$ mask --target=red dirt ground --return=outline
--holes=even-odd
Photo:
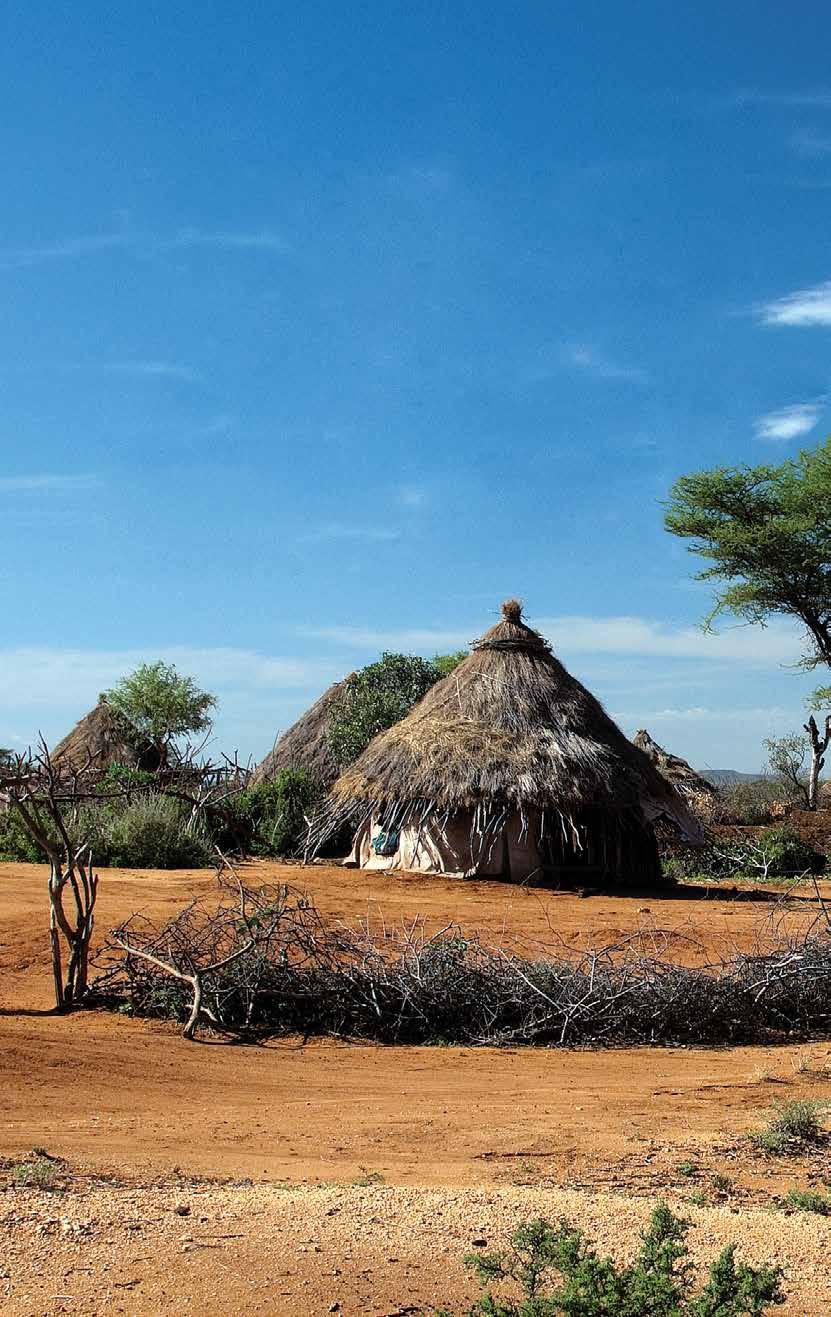
[[[600,1052],[382,1047],[326,1042],[237,1046],[216,1040],[188,1045],[173,1026],[91,1011],[60,1019],[51,1014],[43,868],[3,864],[0,939],[0,1079],[3,1094],[1,1156],[16,1160],[36,1145],[68,1160],[76,1189],[61,1200],[9,1187],[3,1201],[9,1312],[325,1312],[334,1300],[348,1313],[394,1312],[445,1301],[444,1276],[460,1298],[461,1272],[418,1244],[423,1216],[446,1212],[448,1260],[470,1248],[469,1226],[499,1235],[501,1222],[536,1210],[541,1190],[549,1192],[549,1215],[565,1210],[595,1227],[599,1211],[608,1224],[604,1246],[628,1239],[646,1209],[642,1196],[685,1198],[697,1187],[711,1205],[693,1209],[703,1248],[736,1237],[761,1261],[772,1239],[792,1273],[793,1314],[831,1311],[831,1286],[824,1272],[829,1230],[824,1218],[766,1216],[771,1197],[826,1172],[825,1155],[783,1166],[748,1155],[741,1138],[775,1097],[831,1096],[830,1048],[637,1049]],[[580,896],[520,889],[504,884],[356,873],[333,866],[289,867],[263,863],[247,867],[248,881],[283,881],[309,890],[321,910],[352,923],[362,918],[394,924],[422,917],[430,930],[454,921],[489,942],[533,951],[564,938],[572,946],[612,941],[639,931],[691,962],[764,943],[783,916],[775,899],[673,896]],[[291,1252],[270,1265],[294,1276],[283,1298],[257,1266],[250,1239],[229,1268],[228,1245],[201,1251],[199,1269],[180,1257],[190,1233],[172,1213],[181,1176],[251,1178],[258,1189],[214,1188],[209,1220],[230,1212],[256,1234],[252,1213],[264,1213]],[[97,918],[104,931],[137,909],[160,920],[214,885],[212,873],[147,873],[102,870]],[[144,1216],[176,1224],[176,1245],[166,1224],[151,1247],[128,1248],[118,1220],[117,1196],[133,1194]],[[333,1229],[326,1192],[313,1185],[338,1185],[340,1207],[362,1224],[379,1217],[375,1242]],[[137,1287],[100,1294],[104,1273],[117,1267],[141,1274]],[[326,1236],[327,1269],[302,1240],[303,1233]],[[808,899],[787,921],[802,925],[815,916],[816,904]],[[132,1187],[102,1189],[86,1177],[105,1173]],[[405,1285],[388,1249],[417,1268]],[[88,1237],[70,1224],[78,1214],[98,1221]],[[366,1177],[386,1182],[372,1191],[347,1186]],[[87,1250],[92,1271],[78,1272],[77,1253]],[[730,1187],[714,1187],[712,1175],[729,1175]],[[690,1177],[676,1168],[686,1161],[698,1167]]]

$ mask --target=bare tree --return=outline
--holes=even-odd
[[[80,1003],[87,991],[89,955],[98,885],[91,846],[83,833],[82,805],[128,799],[139,789],[129,782],[122,786],[102,783],[101,766],[90,752],[83,761],[53,760],[44,738],[40,738],[36,752],[8,754],[0,764],[0,792],[19,816],[30,837],[43,852],[49,864],[50,945],[56,1008],[63,1012]],[[230,798],[243,789],[250,771],[227,757],[222,765],[196,760],[203,747],[188,746],[175,769],[159,775],[153,789],[189,807],[192,827],[201,816],[231,821]]]
[[[792,799],[801,804],[806,808],[810,808],[808,782],[805,775],[805,762],[808,746],[805,738],[796,733],[764,739],[763,745],[768,753],[768,766],[773,775],[784,785]]]
[[[0,775],[0,784],[12,808],[16,810],[30,836],[46,855],[50,866],[48,889],[50,912],[50,942],[56,1006],[59,1011],[68,1010],[83,997],[87,989],[89,951],[98,885],[90,845],[83,839],[72,835],[68,820],[84,797],[83,778],[90,765],[58,767],[52,760],[45,742],[41,739],[37,752],[11,756],[6,762]]]

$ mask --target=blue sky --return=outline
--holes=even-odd
[[[256,756],[332,680],[388,647],[429,653],[466,643],[494,621],[502,596],[519,593],[564,660],[630,733],[640,726],[698,764],[757,768],[763,736],[797,727],[809,679],[792,671],[800,638],[785,625],[705,636],[696,629],[710,596],[690,579],[696,561],[663,531],[660,504],[677,474],[713,464],[779,459],[825,437],[829,426],[831,127],[830,14],[825,4],[412,3],[408,4],[35,3],[6,5],[0,24],[4,197],[0,220],[3,638],[0,648],[0,745],[60,736],[106,687],[141,659],[171,658],[221,696],[216,745]]]

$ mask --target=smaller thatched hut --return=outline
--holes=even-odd
[[[681,797],[644,754],[628,740],[595,699],[555,658],[547,641],[523,622],[519,602],[505,602],[502,620],[473,645],[472,651],[447,677],[437,682],[401,721],[378,735],[334,784],[326,806],[310,831],[309,853],[314,855],[333,833],[347,824],[357,829],[350,863],[363,867],[505,877],[524,882],[533,876],[555,880],[612,880],[644,885],[661,877],[654,823],[665,819],[689,841],[701,841],[701,828]]]
[[[646,729],[640,729],[633,739],[634,745],[648,756],[659,772],[667,781],[671,783],[690,805],[695,808],[715,799],[718,795],[716,787],[698,774],[686,760],[667,751],[655,742]]]
[[[304,768],[324,790],[328,790],[338,776],[339,767],[332,753],[328,738],[328,717],[332,703],[337,699],[350,679],[351,675],[333,684],[296,722],[280,735],[272,749],[255,769],[251,779],[252,787],[273,780],[281,770],[291,768]]]
[[[53,763],[78,770],[88,769],[93,772],[103,772],[116,763],[152,772],[159,768],[160,758],[158,750],[153,745],[140,749],[127,737],[124,725],[108,704],[106,695],[102,693],[96,706],[86,714],[52,751]]]

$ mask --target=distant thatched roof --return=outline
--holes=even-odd
[[[281,734],[272,749],[255,770],[251,779],[251,786],[273,780],[283,768],[304,768],[327,790],[338,776],[339,767],[332,753],[328,738],[328,716],[331,704],[337,699],[350,679],[349,676],[332,685],[288,730]]]
[[[687,761],[667,751],[655,742],[646,730],[638,730],[632,742],[648,756],[659,772],[687,799],[692,801],[706,797],[715,797],[719,793],[712,784],[695,772]]]
[[[119,763],[132,767],[151,767],[147,760],[147,755],[141,753],[125,736],[123,725],[108,704],[105,695],[100,695],[98,704],[78,722],[74,728],[60,741],[51,754],[54,764],[64,763],[79,769],[89,768],[93,771],[104,771],[113,764]]]
[[[650,759],[628,740],[595,699],[554,657],[547,642],[523,622],[517,600],[503,604],[503,620],[489,630],[449,676],[437,682],[404,719],[379,735],[333,785],[329,808],[330,822],[375,812],[402,822],[431,810],[452,811],[472,809],[542,811],[566,821],[591,808],[648,821],[662,816],[674,822],[692,839],[700,835],[699,825],[675,790],[657,771]]]

